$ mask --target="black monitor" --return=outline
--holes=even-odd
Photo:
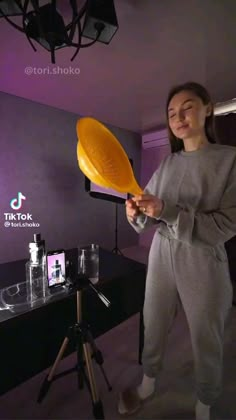
[[[129,194],[127,193],[120,193],[112,189],[108,188],[101,187],[97,185],[92,182],[86,177],[85,178],[85,190],[89,193],[91,197],[102,199],[109,201],[111,201],[117,203],[124,204],[127,199],[129,198]],[[132,159],[129,159],[132,167],[133,163]]]

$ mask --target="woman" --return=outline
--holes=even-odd
[[[128,389],[121,393],[119,401],[119,412],[129,414],[135,412],[144,400],[153,395],[156,378],[161,368],[168,333],[176,311],[178,299],[180,299],[188,322],[191,338],[195,370],[197,400],[195,411],[197,420],[210,420],[210,408],[215,402],[221,392],[224,325],[232,302],[232,288],[224,243],[236,234],[236,148],[215,143],[213,125],[213,105],[208,93],[204,87],[194,82],[190,82],[173,88],[170,92],[167,100],[166,111],[172,153],[163,160],[146,187],[143,195],[134,197],[126,202],[126,212],[128,220],[138,233],[156,223],[157,228],[150,248],[144,306],[145,341],[142,359],[144,375],[141,383],[136,389]]]

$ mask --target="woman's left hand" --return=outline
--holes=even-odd
[[[132,199],[136,204],[139,208],[141,212],[150,217],[156,218],[159,217],[162,211],[164,204],[163,200],[162,200],[157,197],[153,195],[147,194],[143,194],[145,195],[137,195],[133,197],[132,198]]]

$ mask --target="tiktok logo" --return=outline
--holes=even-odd
[[[17,210],[21,209],[22,205],[22,201],[26,199],[26,197],[20,192],[18,192],[18,197],[11,200],[10,205],[12,209]]]
[[[4,213],[5,220],[3,225],[7,228],[23,228],[38,227],[41,225],[38,223],[34,222],[32,218],[32,214],[28,213],[14,212],[10,213]],[[10,202],[10,205],[13,210],[17,210],[21,209],[23,201],[24,200],[26,200],[26,197],[20,192],[17,193],[17,198],[13,198]]]

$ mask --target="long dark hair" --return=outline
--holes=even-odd
[[[183,84],[175,86],[169,92],[166,104],[166,113],[168,132],[169,140],[171,148],[171,153],[177,152],[184,149],[184,144],[182,139],[178,139],[172,132],[169,126],[168,115],[168,107],[171,100],[174,95],[182,91],[190,91],[194,93],[198,97],[202,100],[203,104],[206,105],[210,103],[212,104],[212,111],[210,115],[206,117],[205,126],[205,130],[207,138],[210,143],[216,143],[215,138],[216,138],[215,129],[214,111],[213,107],[213,103],[209,94],[205,87],[195,82],[188,82]]]

